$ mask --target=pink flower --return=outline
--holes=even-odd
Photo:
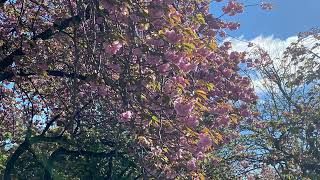
[[[178,43],[182,38],[182,35],[181,34],[177,34],[174,30],[167,30],[165,33],[165,35],[168,41],[172,44]]]
[[[231,77],[233,73],[231,69],[224,69],[222,72],[223,74],[226,78],[230,78]]]
[[[104,8],[105,9],[110,11],[114,9],[114,6],[107,1],[102,1],[102,5]]]
[[[120,116],[119,122],[126,122],[130,121],[132,116],[132,112],[130,111],[125,111],[127,112],[123,112]]]
[[[188,146],[188,141],[186,137],[185,136],[181,136],[179,141],[179,145],[180,144],[183,146]],[[180,148],[179,152],[183,151],[181,149]]]
[[[154,39],[153,45],[156,47],[160,47],[165,45],[163,40],[161,39],[156,39],[155,41]]]
[[[170,66],[167,62],[166,64],[163,64],[158,67],[159,72],[163,74],[164,74],[170,70]]]
[[[123,46],[119,41],[115,41],[111,44],[107,45],[105,43],[105,49],[107,53],[113,55],[117,53],[122,47]]]
[[[242,167],[247,168],[249,167],[250,163],[249,162],[244,160],[245,161],[241,161],[240,164]]]
[[[227,50],[232,48],[232,46],[231,42],[227,41],[228,42],[224,42],[223,44],[226,49]]]
[[[174,64],[177,65],[180,65],[183,61],[184,56],[183,58],[183,56],[179,56],[175,55],[175,57],[174,55],[172,59],[169,60]]]
[[[249,117],[251,114],[249,110],[247,109],[241,109],[239,113],[241,116],[245,117]]]
[[[196,159],[194,158],[193,158],[189,161],[188,160],[187,167],[190,171],[192,171],[197,169]]]
[[[209,136],[210,135],[204,134],[206,133],[202,133],[199,135],[198,148],[202,149],[206,149],[208,147],[212,145],[212,141]]]
[[[226,116],[221,116],[219,120],[219,122],[223,125],[228,125],[229,121],[230,121],[228,117]]]
[[[194,63],[190,63],[186,62],[188,63],[181,63],[179,64],[179,68],[186,73],[190,73],[188,72],[192,71],[196,70],[198,65]]]
[[[196,154],[197,159],[201,161],[205,159],[205,154],[202,152],[200,152]]]
[[[230,53],[229,58],[229,59],[234,60],[236,60],[240,58],[240,54],[237,52],[234,51]]]
[[[97,90],[99,95],[104,96],[108,95],[108,91],[107,86],[97,86]]]
[[[161,39],[153,39],[150,37],[149,36],[146,40],[147,44],[152,45],[156,47],[160,47],[165,45],[163,40]]]
[[[136,48],[132,50],[133,55],[137,56],[141,56],[142,54],[142,52],[140,48]]]
[[[228,5],[223,7],[223,9],[222,9],[224,13],[230,15],[228,16],[233,16],[238,13],[242,13],[243,11],[243,5],[239,3],[234,0],[230,0],[232,1],[229,1]]]
[[[176,111],[178,115],[183,116],[188,116],[192,111],[194,107],[194,103],[192,102],[182,102],[182,99],[181,98],[177,98],[179,99],[175,100],[174,104],[174,108]]]
[[[180,76],[176,76],[172,78],[173,81],[179,84],[180,84],[185,87],[186,85],[186,81],[184,77]]]
[[[135,14],[132,14],[131,13],[130,18],[134,23],[135,21],[135,23],[140,21],[140,17]]]
[[[184,58],[185,57],[183,53],[177,53],[169,51],[165,52],[164,55],[165,59],[171,62],[176,65],[177,65],[181,64]]]
[[[162,9],[158,8],[150,8],[149,11],[149,13],[151,17],[156,19],[157,18],[162,18],[164,14],[164,11]]]
[[[195,52],[198,52],[196,53],[204,57],[208,57],[210,55],[210,51],[206,48],[203,48],[199,49]]]
[[[240,28],[240,23],[236,22],[229,22],[227,25],[227,27],[231,30],[236,30]]]
[[[186,125],[193,128],[197,127],[199,124],[199,122],[196,116],[191,115],[191,116],[186,117],[184,121],[185,121]]]
[[[37,63],[37,67],[41,70],[44,71],[49,69],[48,66],[48,64],[44,63],[39,63],[38,65]]]
[[[114,71],[118,73],[121,73],[122,69],[121,71],[121,68],[119,64],[109,64],[109,68],[110,68]]]
[[[163,88],[163,89],[166,94],[170,94],[173,90],[173,86],[172,81],[167,81],[169,82],[166,82]]]
[[[158,65],[160,61],[159,57],[151,55],[148,55],[146,58],[147,62],[151,65]]]

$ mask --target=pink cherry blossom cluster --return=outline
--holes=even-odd
[[[127,122],[131,120],[133,113],[131,111],[127,111],[120,114],[119,122]]]
[[[222,9],[224,13],[229,15],[232,16],[237,15],[235,14],[242,13],[244,9],[244,8],[242,4],[234,0],[230,0],[228,3],[228,5],[223,7],[223,9]]]
[[[187,102],[182,99],[183,98],[179,98],[175,100],[174,104],[174,108],[179,116],[187,116],[191,113],[194,108],[194,103],[192,102]]]
[[[165,37],[167,38],[168,42],[172,43],[170,44],[175,44],[179,42],[182,38],[182,35],[178,33],[174,30],[167,30],[165,33]]]
[[[111,55],[114,55],[122,48],[123,44],[118,41],[114,41],[110,44],[104,44],[104,47],[107,53]]]

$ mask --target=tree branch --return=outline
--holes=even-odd
[[[14,166],[19,157],[27,150],[28,150],[28,149],[30,145],[29,140],[28,142],[27,140],[23,142],[17,149],[13,154],[8,161],[7,160],[6,167],[4,173],[4,177],[3,175],[4,180],[11,180],[11,173],[14,168]]]
[[[63,71],[57,70],[46,70],[47,75],[56,77],[60,77],[75,78],[82,80],[86,80],[88,77],[88,76],[71,73],[68,73]],[[12,72],[1,72],[0,75],[0,81],[7,80],[13,79],[12,78],[16,75]],[[17,73],[17,75],[22,77],[26,77],[34,75],[38,75],[35,73],[27,73],[20,71],[22,72]]]
[[[11,172],[13,171],[15,163],[24,152],[28,150],[31,145],[34,144],[41,142],[59,142],[61,143],[66,142],[66,138],[62,137],[63,136],[54,137],[36,136],[34,137],[29,138],[31,139],[26,138],[26,140],[21,144],[19,146],[16,150],[8,160],[6,164],[6,167],[4,173],[3,179],[6,180],[11,180]]]
[[[47,40],[51,38],[56,32],[57,31],[59,32],[69,27],[74,23],[78,23],[81,22],[81,19],[84,13],[84,19],[88,19],[89,17],[87,14],[90,12],[88,7],[84,12],[80,12],[80,13],[74,16],[58,22],[54,22],[54,25],[49,28],[41,33],[33,37],[32,40],[42,39],[43,40]],[[26,55],[25,54],[20,47],[19,48],[15,50],[10,54],[6,57],[4,59],[0,60],[0,72],[4,70],[13,64],[17,57]],[[6,1],[7,0],[0,0],[0,5]]]
[[[59,114],[55,116],[46,124],[46,126],[42,132],[40,136],[44,136],[44,134],[48,131],[50,127],[60,116],[60,114]]]
[[[0,7],[4,5],[4,3],[8,0],[0,0]]]
[[[49,169],[49,171],[46,171],[44,177],[44,179],[47,179],[51,177],[52,170],[54,161],[56,161],[58,157],[62,155],[79,156],[95,157],[106,158],[110,158],[116,155],[116,151],[114,150],[107,153],[105,152],[94,152],[90,151],[80,150],[75,151],[66,149],[62,147],[60,147],[51,154],[47,162],[47,166]]]

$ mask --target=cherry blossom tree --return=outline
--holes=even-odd
[[[239,23],[225,22],[209,13],[210,1],[204,0],[58,0],[19,0],[15,1],[1,0],[0,23],[0,98],[0,129],[1,153],[0,162],[5,164],[0,166],[4,179],[42,177],[46,179],[67,178],[77,177],[91,179],[105,178],[109,179],[134,178],[146,178],[167,179],[191,177],[201,179],[209,174],[204,167],[217,163],[217,152],[226,144],[240,135],[237,130],[240,120],[252,116],[249,108],[257,99],[249,78],[239,74],[239,65],[244,58],[245,53],[231,52],[231,44],[227,42],[218,45],[217,39],[224,35],[226,29],[234,30],[239,27]],[[221,13],[232,16],[242,12],[244,6],[236,1],[232,0],[223,8]]]

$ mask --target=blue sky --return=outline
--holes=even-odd
[[[271,2],[274,6],[273,10],[269,11],[261,10],[259,6],[253,6],[247,7],[243,13],[239,15],[232,17],[224,16],[223,19],[237,21],[241,23],[241,27],[239,30],[229,33],[234,36],[239,37],[243,35],[243,38],[248,39],[252,39],[260,35],[267,36],[273,35],[276,38],[285,39],[289,37],[294,36],[301,32],[307,31],[314,27],[320,27],[320,0],[268,0],[270,1],[265,0],[265,2]],[[218,3],[214,1],[211,6],[210,12],[216,16],[221,15],[221,7],[229,0],[225,0],[222,2]],[[256,4],[261,2],[258,0],[238,0],[246,5],[251,4]]]
[[[277,58],[281,57],[286,48],[293,42],[297,40],[297,36],[299,32],[305,32],[311,29],[311,28],[320,27],[320,0],[237,0],[245,5],[249,5],[258,4],[258,5],[246,7],[243,13],[231,17],[226,15],[221,18],[228,21],[235,21],[240,22],[241,26],[237,31],[228,31],[227,33],[233,36],[226,39],[232,42],[234,51],[250,51],[247,46],[247,41],[252,42],[267,51],[270,56],[274,61],[275,65],[279,66],[281,61],[277,60]],[[264,97],[264,84],[263,86],[264,79],[260,77],[252,77],[255,88],[257,93],[260,97]],[[210,11],[215,17],[219,17],[222,14],[221,9],[229,0],[225,0],[219,4],[213,0]],[[259,5],[261,1],[272,3],[274,8],[270,11],[262,10]],[[305,45],[308,46],[309,41],[307,41]]]

